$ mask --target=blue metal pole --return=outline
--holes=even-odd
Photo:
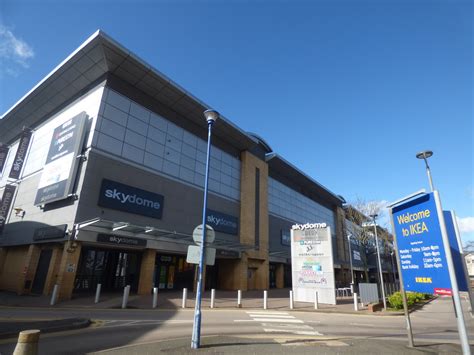
[[[200,347],[201,318],[202,278],[203,272],[205,251],[206,231],[207,200],[208,190],[208,181],[210,160],[211,144],[211,131],[214,121],[210,120],[208,122],[208,139],[207,146],[206,169],[204,190],[203,213],[202,223],[203,229],[202,242],[200,248],[200,257],[198,269],[197,291],[196,296],[194,320],[192,337],[191,348],[196,349]]]

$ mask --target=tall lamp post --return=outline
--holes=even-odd
[[[385,311],[387,308],[385,294],[383,276],[382,271],[380,254],[379,247],[377,231],[376,218],[379,214],[374,214],[369,216],[373,219],[373,224],[375,233],[376,251],[377,251],[378,267],[379,271],[380,283],[381,290],[383,301]]]
[[[428,150],[427,151],[423,151],[416,154],[416,158],[424,160],[429,181],[431,191],[434,191],[434,187],[431,174],[430,167],[429,167],[427,159],[433,155],[433,152]]]
[[[205,251],[206,239],[206,220],[207,206],[208,184],[209,167],[210,163],[211,139],[211,132],[213,124],[219,118],[219,112],[212,110],[207,110],[203,113],[207,122],[208,126],[207,154],[206,161],[206,167],[204,191],[202,219],[202,241],[200,247],[200,256],[198,269],[197,290],[196,297],[194,318],[191,348],[196,349],[200,348],[201,318],[201,309],[202,287],[202,283]]]
[[[351,237],[352,235],[350,233],[347,235],[349,247],[350,264],[351,274],[351,282],[350,286],[351,290],[351,293],[354,294],[354,278],[353,265],[352,256],[351,241]]]

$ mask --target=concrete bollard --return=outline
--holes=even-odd
[[[263,310],[264,309],[266,310],[268,307],[268,295],[267,290],[264,290]]]
[[[316,290],[314,293],[314,308],[316,311],[319,307],[318,302],[318,293]]]
[[[157,287],[153,287],[153,292],[152,307],[153,309],[157,308],[157,303],[158,289]]]
[[[358,297],[357,293],[354,293],[354,310],[356,311],[360,310],[358,308]]]
[[[183,288],[182,304],[182,308],[186,308],[187,298],[187,288]]]
[[[293,310],[294,308],[293,292],[292,290],[289,291],[290,303],[290,309]]]
[[[211,299],[210,308],[213,309],[215,305],[215,289],[211,289]]]
[[[38,355],[38,345],[40,334],[40,330],[26,330],[20,332],[18,338],[17,344],[13,353],[13,355]]]
[[[237,306],[238,308],[242,308],[242,294],[241,290],[238,290],[237,299]]]
[[[53,306],[56,304],[58,292],[59,290],[59,285],[57,284],[55,284],[53,290],[50,302],[50,305]]]
[[[129,295],[130,289],[130,285],[128,285],[124,287],[123,295],[122,306],[121,308],[123,309],[127,308],[127,306]]]
[[[101,290],[101,284],[99,284],[101,283],[97,284],[97,286],[95,298],[94,302],[95,304],[99,303],[100,296]]]

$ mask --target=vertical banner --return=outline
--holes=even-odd
[[[66,198],[71,192],[73,185],[73,178],[77,170],[78,165],[78,161],[77,157],[82,148],[84,139],[86,122],[87,116],[85,112],[82,112],[61,125],[55,128],[53,134],[46,161],[39,184],[34,204],[36,206],[60,200]]]
[[[445,295],[452,295],[451,283],[449,273],[436,202],[433,193],[429,193],[397,206],[392,209],[392,216],[401,269],[405,290],[409,291]]]
[[[19,144],[12,166],[9,176],[9,178],[15,179],[19,179],[25,161],[32,135],[32,131],[28,130],[24,130],[21,136]]]
[[[6,223],[6,220],[8,216],[15,192],[16,188],[14,185],[6,185],[4,190],[3,193],[2,199],[0,203],[0,236],[3,232],[3,230]]]
[[[5,166],[9,150],[9,147],[5,146],[0,143],[0,174],[1,174]]]
[[[315,292],[318,292],[318,302],[328,304],[336,305],[334,269],[332,243],[330,228],[324,223],[307,224],[303,225],[292,225],[291,236],[292,275],[293,285],[294,300],[301,302],[314,302],[314,298]]]

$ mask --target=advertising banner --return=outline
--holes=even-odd
[[[12,203],[16,188],[15,186],[11,185],[6,185],[4,190],[3,193],[2,199],[0,203],[0,236],[3,232],[4,226],[5,226],[7,217]]]
[[[107,179],[103,179],[100,191],[98,205],[104,207],[154,218],[161,219],[162,215],[164,198],[163,196],[155,193],[117,182]]]
[[[315,291],[318,291],[318,302],[328,304],[336,304],[332,240],[330,230],[325,223],[308,224],[304,225],[293,225],[291,232],[291,253],[292,273],[294,300],[301,302],[314,302]]]
[[[31,139],[33,133],[29,130],[25,130],[22,134],[20,140],[18,148],[10,171],[9,178],[15,179],[19,179],[26,157]]]
[[[392,209],[392,217],[398,252],[405,290],[409,291],[445,295],[451,295],[452,291],[445,251],[443,243],[437,207],[433,193],[429,193],[408,202],[397,206]]]
[[[78,161],[77,157],[82,149],[84,138],[87,116],[84,111],[61,125],[55,128],[50,145],[47,157],[38,188],[35,200],[35,206],[53,202],[66,198],[71,192],[74,182],[74,178],[78,165]]]
[[[9,150],[9,147],[5,146],[0,143],[0,174],[1,174],[5,166]]]

